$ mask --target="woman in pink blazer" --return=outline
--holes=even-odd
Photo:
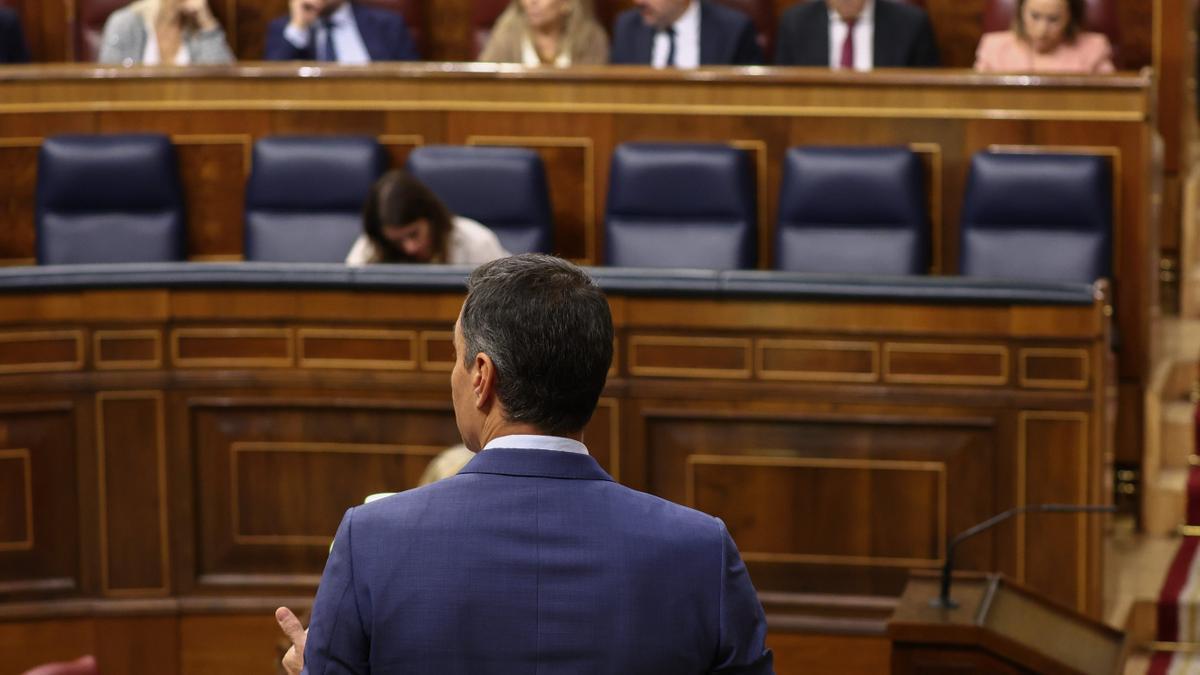
[[[977,50],[975,70],[983,72],[1053,72],[1110,73],[1114,71],[1111,46],[1106,36],[1081,30],[1087,5],[1084,0],[1018,0],[1012,30],[988,33],[983,36]]]

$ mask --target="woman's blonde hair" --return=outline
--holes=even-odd
[[[563,38],[560,44],[560,53],[565,52],[570,54],[573,62],[578,55],[570,52],[584,43],[584,34],[588,27],[595,22],[592,0],[567,0],[569,8],[563,33]],[[511,0],[508,6],[496,21],[494,31],[497,32],[522,29],[528,25],[520,0]]]

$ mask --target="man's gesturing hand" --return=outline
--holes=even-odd
[[[292,645],[283,658],[281,664],[289,675],[299,675],[303,669],[304,653],[307,631],[301,624],[299,620],[291,610],[286,607],[279,607],[275,613],[275,617],[281,629]]]

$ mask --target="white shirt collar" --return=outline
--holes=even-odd
[[[343,25],[347,22],[353,22],[354,18],[350,2],[346,1],[339,8],[329,15],[329,19],[336,25]]]
[[[691,0],[689,6],[671,26],[675,34],[675,68],[694,68],[700,65],[700,27],[701,0]],[[666,67],[670,41],[665,31],[655,29],[651,58],[651,65],[657,68]]]
[[[492,439],[482,450],[497,448],[511,448],[560,451],[588,455],[588,450],[584,444],[576,440],[563,437],[542,435],[509,435]]]

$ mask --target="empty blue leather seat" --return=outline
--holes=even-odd
[[[605,230],[606,265],[630,267],[740,269],[755,267],[757,214],[753,174],[747,153],[725,145],[690,144],[623,143],[613,151],[606,211]]]
[[[1111,276],[1112,200],[1111,166],[1105,157],[1079,154],[979,152],[973,159],[961,216],[961,241],[960,272],[966,276],[1031,280],[1091,282],[1098,278]]]
[[[184,258],[186,245],[185,212],[175,152],[168,137],[160,135],[64,135],[45,139],[39,153],[35,222],[36,254],[38,264],[67,264],[170,261]]]
[[[786,271],[875,275],[924,274],[928,269],[929,229],[920,159],[906,147],[856,147],[799,147],[789,149],[784,160],[776,233],[776,268]]]
[[[382,147],[373,137],[345,136],[279,136],[261,138],[254,146],[252,171],[246,189],[244,254],[247,260],[290,262],[342,262],[362,229],[362,209],[371,186],[387,168],[388,160]]]
[[[485,225],[495,233],[506,250],[514,254],[537,252],[549,253],[552,249],[553,220],[544,168],[540,155],[527,148],[434,145],[416,148],[409,156],[406,167],[410,173],[433,191],[454,214],[473,219]]]

